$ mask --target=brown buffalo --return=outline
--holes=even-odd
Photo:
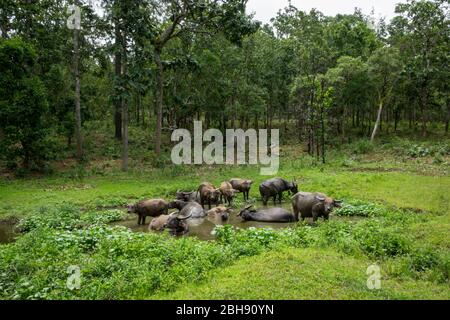
[[[170,217],[170,215],[161,215],[161,216],[154,218],[151,222],[149,226],[149,230],[156,231],[163,231]]]
[[[230,182],[223,182],[222,183],[220,186],[219,190],[221,194],[220,197],[220,202],[223,203],[228,203],[231,207],[234,198],[237,193],[239,193],[239,191],[234,189],[233,188]]]
[[[249,193],[253,182],[252,180],[248,180],[236,178],[234,178],[229,181],[232,186],[233,189],[238,190],[238,191],[243,193],[244,197],[244,201],[250,200],[249,199]]]
[[[196,202],[200,203],[200,193],[197,191],[186,192],[178,190],[176,194],[176,199],[179,200],[187,202]]]
[[[138,216],[138,225],[144,225],[147,216],[153,217],[157,217],[164,214],[168,214],[169,204],[165,200],[159,199],[155,199],[151,200],[144,200],[140,202],[135,205],[128,206],[128,213],[136,213]]]
[[[308,217],[312,217],[315,223],[319,217],[323,217],[325,221],[329,219],[329,215],[333,209],[341,207],[342,201],[333,199],[329,197],[322,193],[317,193],[299,192],[292,198],[292,202],[295,218],[297,222],[299,219],[299,214],[303,220]]]
[[[219,189],[215,188],[211,183],[206,182],[201,184],[198,190],[200,194],[200,201],[203,209],[206,203],[209,205],[210,210],[212,205],[216,205],[219,203],[221,194]]]
[[[207,211],[207,213],[208,219],[214,222],[218,221],[222,221],[223,222],[228,220],[231,213],[232,213],[232,209],[231,208],[221,207],[217,207]]]

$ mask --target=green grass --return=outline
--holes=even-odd
[[[216,299],[235,300],[243,299],[258,300],[274,300],[283,299],[290,300],[359,299],[450,299],[450,292],[447,284],[437,285],[431,282],[419,280],[392,278],[383,271],[383,264],[380,265],[382,271],[381,290],[369,290],[367,286],[367,279],[366,270],[373,262],[365,258],[355,258],[327,249],[285,249],[276,252],[272,251],[264,253],[256,257],[245,258],[230,267],[217,269],[208,280],[200,284],[189,285],[169,294],[161,294],[149,298],[153,299],[196,300]]]
[[[146,173],[142,175],[127,175],[120,173],[109,177],[88,176],[80,180],[73,180],[61,178],[43,179],[29,179],[9,181],[3,181],[0,185],[0,217],[10,215],[25,216],[31,211],[42,206],[49,206],[64,202],[72,203],[78,206],[109,206],[122,205],[143,198],[161,197],[171,200],[178,189],[195,190],[202,181],[210,181],[217,184],[233,177],[248,177],[256,180],[251,192],[252,197],[259,198],[257,185],[268,177],[259,176],[256,168],[221,168],[209,170],[203,168],[199,170],[192,170],[183,175],[172,175],[170,170]],[[295,168],[295,166],[280,171],[277,175],[291,179],[298,179],[299,187],[302,191],[315,191],[319,190],[337,198],[356,198],[404,208],[412,208],[444,214],[450,211],[449,204],[450,176],[429,176],[395,172],[370,173],[366,172],[351,172],[343,168],[328,166],[315,169],[307,168]]]
[[[193,190],[204,180],[218,184],[235,176],[254,179],[251,197],[258,200],[258,184],[269,177],[260,176],[258,167],[192,167],[138,168],[126,174],[115,170],[104,171],[91,167],[84,169],[77,168],[48,177],[0,180],[0,220],[9,216],[24,217],[21,224],[26,232],[14,244],[0,245],[0,298],[9,299],[320,299],[450,299],[449,279],[450,275],[450,178],[447,164],[424,163],[426,159],[399,161],[392,155],[368,153],[361,146],[357,146],[356,158],[334,153],[329,164],[321,165],[309,157],[297,154],[297,146],[283,150],[282,166],[278,176],[297,180],[302,191],[320,191],[351,204],[341,215],[360,215],[359,220],[345,219],[321,223],[314,227],[303,225],[282,231],[264,230],[237,231],[230,228],[218,229],[218,241],[204,242],[190,238],[174,239],[165,235],[139,234],[118,228],[110,228],[107,223],[122,218],[117,210],[98,211],[98,207],[119,207],[143,198],[164,198],[171,201],[178,189]],[[80,291],[69,291],[65,286],[68,265],[82,266],[83,285]],[[367,290],[367,267],[373,263],[380,264],[383,274],[381,291]]]

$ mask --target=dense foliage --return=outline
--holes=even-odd
[[[450,112],[448,100],[448,2],[440,0],[411,0],[397,6],[397,15],[391,22],[377,21],[357,10],[351,15],[324,16],[320,11],[303,12],[291,5],[280,11],[270,25],[262,26],[245,13],[246,0],[208,1],[173,1],[143,0],[133,2],[114,0],[76,2],[81,8],[81,30],[79,34],[79,53],[73,56],[73,33],[67,26],[69,1],[46,0],[38,2],[6,2],[1,12],[2,83],[0,137],[7,151],[1,153],[10,168],[21,167],[39,169],[46,168],[41,160],[59,159],[76,154],[72,144],[76,131],[75,102],[80,100],[82,130],[86,143],[81,145],[81,137],[76,139],[79,148],[85,148],[84,157],[89,160],[97,156],[92,149],[100,149],[102,155],[109,159],[121,157],[123,170],[128,168],[128,156],[133,157],[143,148],[151,152],[150,160],[158,165],[165,163],[169,133],[175,128],[191,128],[193,119],[203,119],[205,127],[283,128],[282,141],[289,139],[306,144],[309,153],[325,161],[328,150],[356,135],[374,140],[379,132],[394,134],[401,129],[419,130],[425,136],[430,128],[448,131]],[[79,64],[81,75],[81,97],[76,96],[74,66]],[[137,144],[140,130],[147,133],[147,140]],[[97,139],[99,144],[94,148],[89,146],[89,139]],[[51,142],[53,149],[43,147],[43,141]],[[121,144],[115,144],[111,137],[123,140]],[[101,138],[96,131],[99,127],[104,128]],[[20,57],[10,57],[20,52]]]
[[[316,226],[300,225],[280,231],[251,228],[247,230],[237,229],[229,225],[216,227],[217,242],[203,242],[194,238],[176,239],[166,235],[135,233],[123,227],[111,227],[106,223],[123,218],[120,211],[102,211],[83,213],[74,207],[67,205],[41,209],[21,221],[20,226],[25,233],[14,244],[0,246],[0,297],[6,299],[118,299],[145,298],[160,292],[172,292],[188,283],[195,283],[208,277],[215,268],[228,266],[238,258],[254,256],[268,250],[280,250],[284,248],[331,248],[356,257],[364,256],[387,265],[393,264],[390,276],[410,277],[444,284],[448,283],[450,274],[448,252],[436,246],[415,243],[408,231],[415,224],[430,218],[389,209],[357,201],[354,207],[359,209],[359,215],[374,217],[367,220],[333,221]],[[82,283],[79,290],[69,290],[67,284],[70,274],[67,267],[72,265],[80,266]]]

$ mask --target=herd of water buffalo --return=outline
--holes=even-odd
[[[188,220],[208,218],[224,222],[228,220],[233,211],[230,207],[226,207],[223,205],[232,205],[234,199],[238,193],[243,193],[244,201],[249,201],[249,193],[254,181],[243,179],[232,179],[221,184],[219,188],[215,188],[211,183],[202,183],[196,191],[187,192],[177,191],[176,200],[170,202],[160,199],[144,200],[134,205],[128,206],[128,212],[138,214],[138,224],[145,224],[146,216],[154,217],[149,226],[149,230],[160,231],[167,229],[174,235],[186,234],[189,230]],[[275,206],[278,201],[281,205],[283,193],[288,192],[294,195],[292,199],[293,214],[285,209],[276,207],[257,210],[250,205],[240,210],[237,216],[246,221],[273,222],[287,223],[299,221],[299,219],[312,218],[315,222],[321,217],[327,220],[333,208],[341,206],[342,201],[335,200],[321,193],[299,192],[297,183],[287,181],[281,178],[274,178],[260,183],[259,190],[265,207],[270,199],[273,199]],[[168,214],[169,209],[178,209],[176,213]],[[208,204],[208,211],[204,208]]]

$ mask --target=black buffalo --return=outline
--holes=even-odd
[[[244,209],[238,214],[243,220],[247,221],[270,222],[274,222],[287,223],[295,221],[294,215],[288,211],[282,208],[273,208],[260,210],[256,210],[250,206]]]
[[[275,178],[263,182],[259,187],[259,189],[262,199],[264,205],[267,205],[269,198],[273,197],[274,205],[278,196],[280,204],[282,202],[282,198],[283,192],[288,191],[295,195],[298,191],[298,187],[297,183],[293,182],[289,182],[284,179],[280,178]]]

